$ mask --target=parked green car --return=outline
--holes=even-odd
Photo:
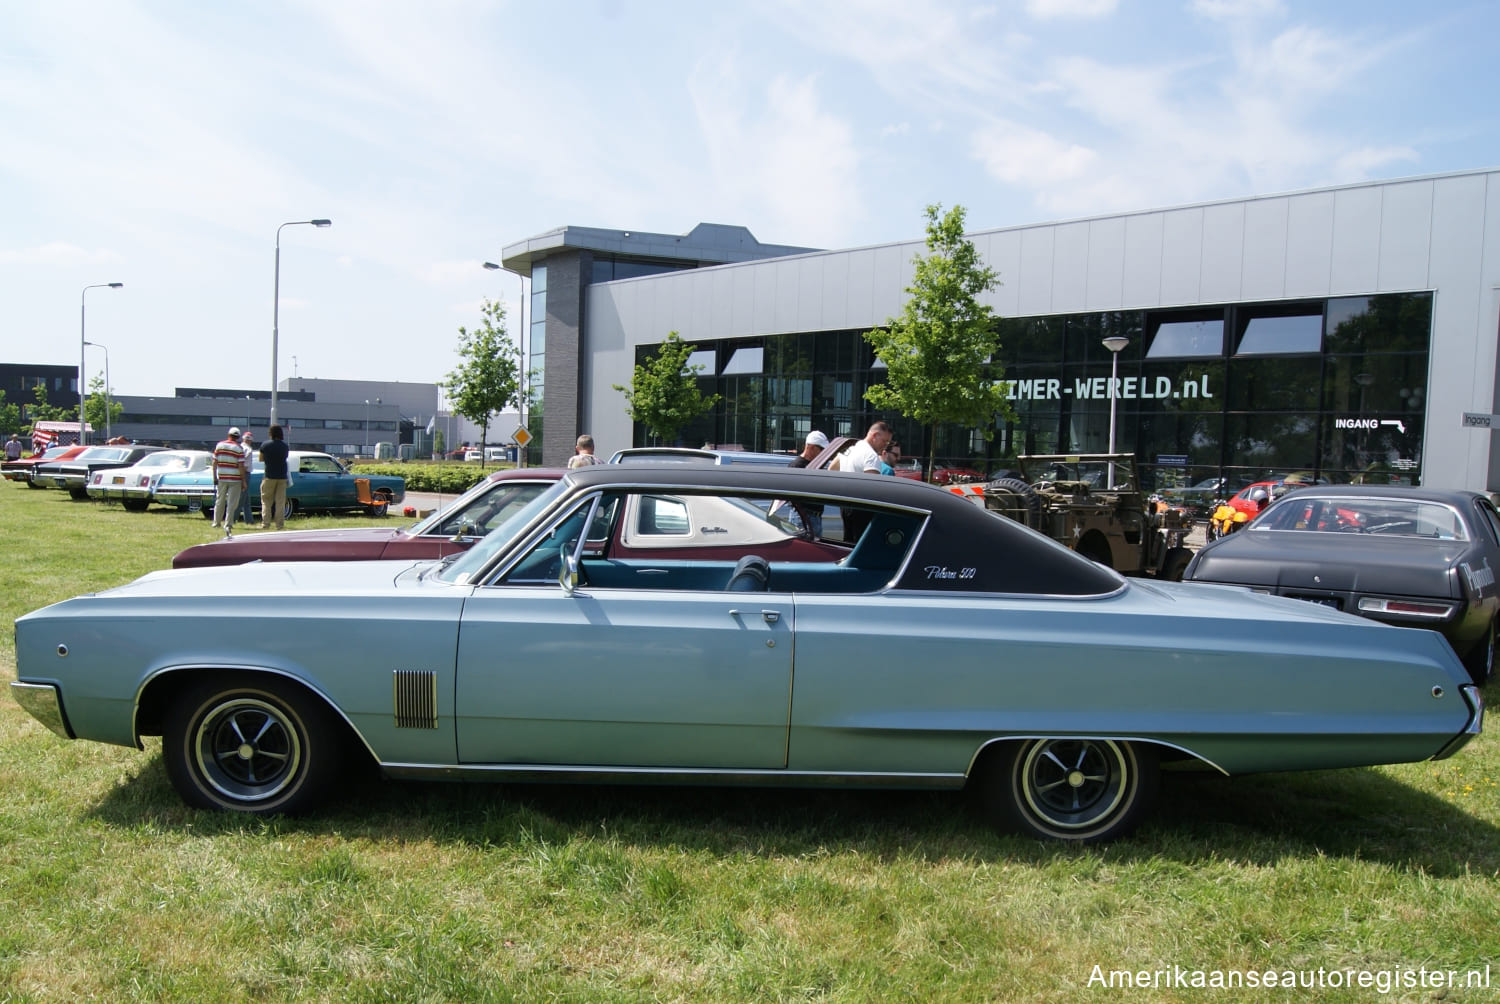
[[[372,513],[386,507],[361,501],[355,475],[333,456],[319,452],[291,451],[288,458],[289,478],[287,493],[287,515],[302,511],[333,511],[363,509]],[[212,517],[215,491],[210,469],[163,476],[152,495],[152,501],[189,510],[201,509],[206,517]],[[399,476],[369,475],[369,498],[388,504],[398,504],[405,498],[405,480]],[[254,509],[259,509],[259,491],[264,469],[258,458],[253,462],[249,488]]]

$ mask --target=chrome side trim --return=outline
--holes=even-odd
[[[11,685],[12,695],[19,706],[51,731],[66,739],[75,739],[68,727],[62,708],[60,694],[54,684],[37,684],[13,681]]]
[[[972,775],[974,766],[980,756],[993,745],[1005,742],[1063,738],[1148,744],[1174,750],[1184,754],[1200,762],[1226,777],[1233,776],[1220,765],[1189,748],[1156,738],[1126,735],[1101,735],[1066,733],[1052,733],[1029,735],[1009,735],[997,737],[983,744],[969,764],[968,773]]]
[[[399,729],[437,729],[438,720],[437,674],[431,671],[411,670],[393,670],[393,698],[394,726]]]
[[[827,787],[848,786],[875,788],[919,788],[955,790],[963,787],[967,778],[961,773],[837,772],[791,771],[781,769],[738,769],[659,767],[617,767],[590,765],[483,764],[469,765],[440,765],[382,762],[381,768],[389,777],[410,780],[431,779],[450,780],[463,778],[486,777],[501,781],[534,781],[550,783],[603,783],[614,781],[668,785],[779,786]]]

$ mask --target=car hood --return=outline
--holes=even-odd
[[[1346,533],[1313,533],[1297,531],[1265,531],[1249,529],[1223,537],[1199,551],[1184,577],[1197,581],[1229,583],[1277,589],[1308,589],[1325,591],[1454,597],[1462,595],[1457,568],[1472,547],[1468,542]]]
[[[212,565],[241,564],[255,560],[276,561],[364,560],[378,559],[389,543],[405,534],[404,528],[372,527],[243,533],[238,536],[189,547],[173,558],[174,568],[182,568]]]
[[[130,583],[92,595],[97,599],[120,598],[224,597],[346,595],[377,593],[388,595],[397,583],[417,584],[417,577],[404,574],[427,562],[400,560],[395,561],[337,562],[256,562],[251,564],[163,570],[149,573]]]

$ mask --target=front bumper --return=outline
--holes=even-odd
[[[74,738],[67,725],[59,692],[54,684],[36,684],[14,681],[11,684],[12,694],[18,705],[50,730],[65,739]]]

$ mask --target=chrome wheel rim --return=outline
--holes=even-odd
[[[262,699],[244,697],[222,702],[205,715],[193,738],[193,755],[200,774],[211,787],[222,796],[239,802],[257,802],[272,798],[285,790],[297,776],[304,754],[301,737],[293,721],[278,707]]]
[[[1063,830],[1078,830],[1094,826],[1112,816],[1125,801],[1132,781],[1127,756],[1118,743],[1111,740],[1075,739],[1054,739],[1034,743],[1018,764],[1018,782],[1022,799],[1028,811],[1045,824]]]

